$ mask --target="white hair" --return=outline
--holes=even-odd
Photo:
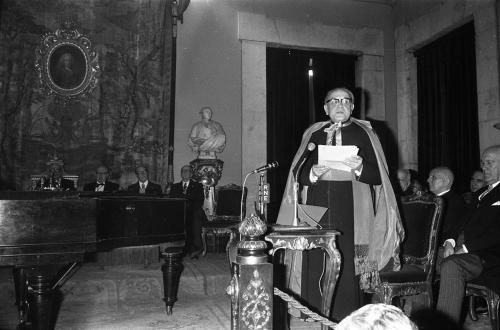
[[[364,306],[353,312],[342,320],[335,329],[338,330],[418,330],[417,326],[397,307],[390,305],[380,303],[378,304],[369,304]]]

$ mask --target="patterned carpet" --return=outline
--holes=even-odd
[[[224,294],[230,278],[228,264],[223,254],[209,254],[204,258],[197,260],[185,259],[178,296],[171,316],[166,315],[163,294],[161,264],[151,264],[146,268],[142,265],[107,266],[103,269],[95,264],[86,262],[64,285],[62,289],[64,296],[59,312],[55,329],[194,329],[230,329],[230,299]],[[14,290],[9,268],[3,268],[0,273],[0,289],[3,293],[0,298],[0,329],[15,329],[17,318],[14,304]]]
[[[209,330],[230,329],[230,301],[224,290],[230,281],[229,267],[224,254],[210,254],[198,260],[184,259],[185,268],[182,274],[177,301],[174,306],[173,315],[166,315],[164,302],[162,301],[163,293],[161,263],[153,263],[146,267],[142,265],[125,265],[101,267],[95,263],[85,263],[63,286],[64,299],[61,304],[55,328],[57,330],[83,330],[154,329]],[[0,268],[0,330],[12,330],[16,328],[17,314],[14,304],[14,289],[10,268]],[[479,320],[475,322],[467,318],[464,325],[465,330],[487,330],[491,329],[487,316],[481,315]],[[310,330],[321,329],[318,323],[307,323],[294,319],[290,323],[291,330]]]

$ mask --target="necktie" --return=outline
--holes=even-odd
[[[480,195],[478,198],[478,200],[481,200],[486,195],[493,189],[493,185],[489,185],[487,189],[482,193]]]
[[[145,192],[145,185],[144,183],[140,183],[140,189],[139,193],[144,194]]]
[[[340,134],[338,138],[336,136],[336,132],[340,129],[340,125],[337,123],[333,123],[335,124],[332,124],[327,128],[323,131],[327,133],[327,136],[326,145],[335,145],[339,142],[341,142]],[[339,139],[338,141],[336,140]]]
[[[340,146],[342,145],[342,138],[341,131],[341,127],[339,127],[335,132],[335,144],[333,145]]]
[[[185,195],[187,192],[188,185],[187,182],[184,182],[183,185],[183,194]]]

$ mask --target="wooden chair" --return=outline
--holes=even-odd
[[[240,224],[240,212],[242,191],[242,187],[234,184],[228,184],[228,185],[217,187],[215,189],[215,200],[216,204],[215,209],[215,215],[208,217],[208,221],[202,227],[202,235],[203,251],[202,255],[205,255],[207,250],[207,237],[210,233],[213,238],[212,243],[213,241],[214,250],[216,245],[223,237],[229,237],[234,231],[232,230]],[[246,191],[245,192],[243,203],[245,203]]]
[[[471,319],[475,321],[478,319],[476,314],[474,300],[475,297],[480,297],[486,300],[488,308],[488,314],[490,319],[491,325],[492,330],[499,330],[499,314],[500,296],[495,292],[486,286],[481,283],[480,279],[467,283],[466,288],[466,296],[469,296],[469,312]]]
[[[374,300],[388,304],[392,304],[393,297],[410,296],[425,293],[427,307],[431,307],[433,300],[433,280],[435,272],[435,263],[438,249],[437,242],[442,215],[443,205],[442,197],[437,197],[432,194],[423,194],[425,195],[413,196],[402,200],[400,209],[406,236],[401,246],[402,250],[402,267],[400,271],[386,271],[380,273],[381,283],[376,289],[374,293]]]

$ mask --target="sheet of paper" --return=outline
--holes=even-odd
[[[334,169],[350,172],[351,168],[341,162],[345,160],[345,159],[352,156],[357,155],[359,148],[356,146],[349,146],[351,145],[341,146],[318,145],[318,164],[327,166]]]

